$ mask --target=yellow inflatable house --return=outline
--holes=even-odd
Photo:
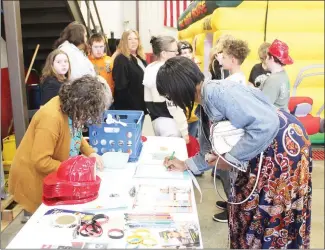
[[[251,50],[250,54],[242,66],[247,78],[253,65],[259,62],[257,50],[264,41],[271,42],[276,38],[288,44],[290,55],[294,60],[294,65],[285,66],[290,78],[291,90],[291,98],[288,109],[303,123],[309,134],[313,143],[324,143],[324,1],[192,1],[188,8],[183,12],[178,21],[178,39],[190,41],[193,45],[195,56],[203,73],[208,73],[209,53],[216,40],[223,34],[230,34],[240,39],[247,41]]]

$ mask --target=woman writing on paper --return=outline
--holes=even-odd
[[[235,202],[239,203],[249,197],[248,201],[238,205],[228,204],[229,227],[231,248],[287,248],[292,249],[309,248],[310,240],[311,205],[311,144],[303,126],[295,117],[284,111],[276,109],[268,100],[261,91],[229,80],[216,81],[212,80],[203,83],[204,77],[195,63],[185,57],[178,57],[167,60],[157,73],[157,88],[159,93],[172,101],[184,110],[193,108],[194,102],[200,103],[213,124],[227,119],[233,126],[244,130],[244,134],[228,153],[222,156],[226,161],[220,159],[216,168],[229,170],[229,175],[231,179],[231,190],[229,196],[229,202]],[[183,171],[190,169],[193,173],[207,170],[214,166],[218,157],[211,154],[207,163],[202,153],[183,162],[175,158],[172,160],[166,159],[164,164],[174,171]],[[263,152],[264,157],[261,166],[261,175],[258,179],[257,188],[253,188],[257,179],[259,154]],[[204,141],[204,134],[200,133],[200,142]],[[200,143],[201,149],[211,146]],[[249,196],[253,190],[253,195]]]
[[[15,201],[19,203],[28,212],[33,213],[42,202],[42,191],[43,179],[49,174],[57,170],[62,162],[66,160],[70,157],[75,156],[81,153],[87,156],[96,158],[98,167],[102,169],[102,161],[100,156],[93,150],[82,136],[81,129],[87,123],[91,123],[95,124],[100,122],[104,111],[110,106],[112,99],[106,83],[102,83],[92,76],[85,76],[75,80],[70,83],[63,83],[60,89],[58,96],[53,98],[37,111],[32,120],[17,150],[11,166],[9,178],[9,191],[13,196]]]

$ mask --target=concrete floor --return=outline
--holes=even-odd
[[[213,214],[221,211],[215,207],[215,203],[218,198],[213,186],[213,179],[210,174],[210,172],[206,172],[202,177],[197,178],[202,190],[203,196],[203,202],[197,204],[200,223],[202,233],[203,243],[205,248],[228,248],[228,228],[226,223],[218,223],[213,221],[212,218]],[[324,249],[324,172],[324,161],[315,161],[314,164],[312,179],[313,177],[313,192],[312,215],[312,225],[311,248]],[[21,213],[1,234],[1,249],[3,249],[7,246],[17,233],[23,226],[20,222],[22,215]],[[149,118],[147,116],[144,126],[144,135],[153,135],[151,123]],[[217,185],[219,192],[223,196],[221,183],[217,179]],[[196,191],[196,200],[199,201],[198,193]]]

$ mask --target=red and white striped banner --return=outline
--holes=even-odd
[[[164,26],[177,28],[177,21],[179,17],[188,6],[189,5],[191,1],[189,0],[164,0]]]

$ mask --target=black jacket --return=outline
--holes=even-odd
[[[144,87],[142,83],[143,81],[144,72],[140,66],[139,66],[135,57],[131,55],[131,59],[129,59],[122,54],[120,54],[114,59],[113,73],[113,79],[115,83],[114,104],[114,108],[117,110],[139,110],[144,111],[146,115],[147,113],[144,100]],[[138,58],[142,61],[145,67],[147,65],[146,61],[139,57]]]
[[[50,100],[54,97],[57,96],[62,83],[58,81],[56,77],[46,77],[43,81],[41,85],[41,105],[44,105]]]

